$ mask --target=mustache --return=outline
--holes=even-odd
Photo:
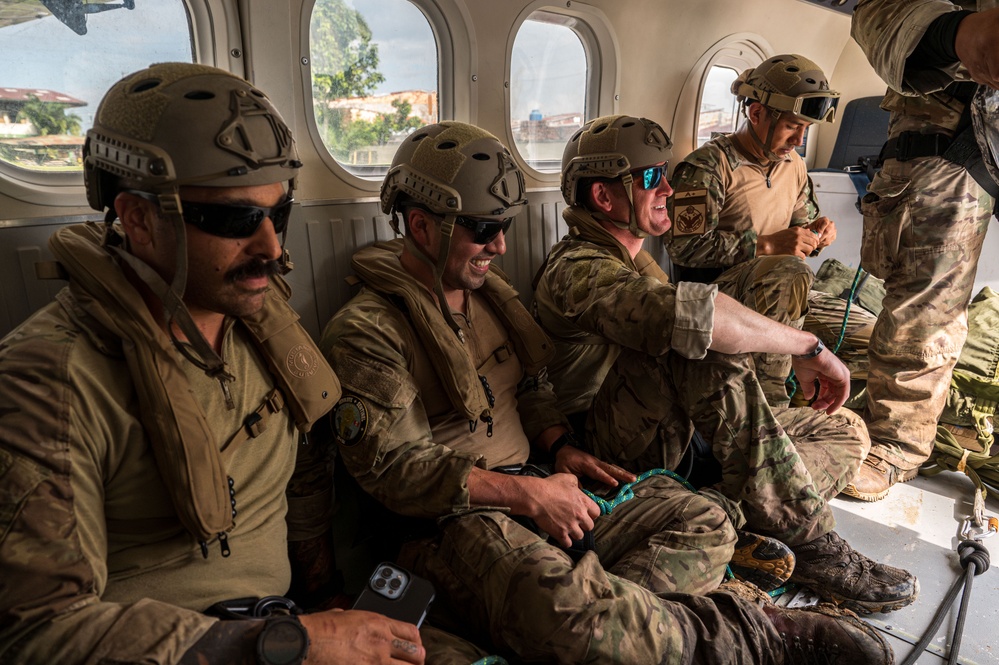
[[[249,278],[268,277],[282,274],[282,268],[278,260],[266,261],[257,259],[251,260],[232,269],[225,276],[225,281],[231,283],[242,279]]]

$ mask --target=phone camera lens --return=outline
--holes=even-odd
[[[387,567],[380,569],[379,573],[382,577],[386,578],[390,578],[393,574],[391,569]]]
[[[385,579],[379,578],[374,581],[374,587],[377,589],[384,589],[387,583]]]
[[[390,588],[394,590],[398,590],[401,586],[402,585],[402,581],[400,579],[396,578],[392,579],[389,583]]]

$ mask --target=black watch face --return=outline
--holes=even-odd
[[[294,620],[281,620],[268,623],[261,635],[258,647],[260,655],[267,665],[298,665],[306,657],[307,641],[304,628]]]

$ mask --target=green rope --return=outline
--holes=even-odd
[[[858,267],[849,294],[838,339],[834,346],[831,350],[834,355],[838,353],[844,340],[848,325],[848,320],[858,284],[863,271],[863,267]],[[795,395],[799,386],[798,382],[792,369],[784,384],[790,388],[789,399]]]
[[[672,471],[660,468],[647,471],[638,476],[635,481],[625,484],[618,492],[614,498],[608,500],[598,496],[588,490],[582,491],[599,506],[601,510],[601,515],[609,515],[615,507],[626,501],[634,498],[633,486],[654,475],[665,475],[675,480],[692,492],[696,493],[695,489],[686,479]]]

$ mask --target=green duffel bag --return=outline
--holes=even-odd
[[[857,275],[857,269],[849,267],[837,260],[831,258],[824,260],[816,274],[812,289],[848,300],[852,289],[855,289],[854,302],[875,315],[880,314],[885,291],[883,281],[863,271],[858,280]],[[853,286],[856,278],[857,286]]]

